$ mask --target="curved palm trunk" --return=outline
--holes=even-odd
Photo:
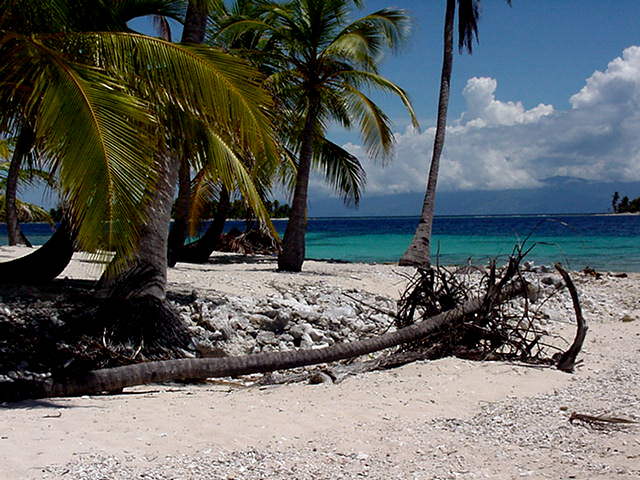
[[[178,161],[174,159],[169,155],[165,156],[157,162],[158,168],[158,182],[152,197],[146,207],[147,214],[145,224],[141,226],[139,238],[135,256],[126,270],[113,278],[106,278],[105,286],[109,291],[108,296],[114,296],[120,298],[129,298],[150,296],[161,300],[165,300],[166,290],[167,266],[167,243],[172,201],[179,167]]]
[[[180,166],[178,181],[178,196],[176,200],[175,216],[173,225],[170,233],[168,245],[168,264],[171,268],[177,263],[180,253],[187,235],[187,221],[191,206],[191,190],[190,185],[191,181],[189,159],[183,159]],[[202,1],[199,2],[191,0],[188,5],[185,19],[184,28],[181,40],[183,43],[202,44],[204,41],[207,22],[207,12]]]
[[[206,263],[215,249],[219,247],[220,243],[220,239],[224,230],[224,227],[229,214],[231,204],[230,199],[230,195],[226,187],[222,186],[221,188],[217,210],[213,220],[202,237],[196,241],[184,246],[179,252],[177,261],[191,263]]]
[[[50,239],[43,245],[32,253],[20,258],[6,262],[0,263],[0,283],[25,284],[33,284],[44,283],[52,280],[62,273],[71,260],[74,249],[74,240],[75,236],[72,229],[68,225],[64,219]]]
[[[145,224],[141,228],[135,258],[130,267],[112,282],[111,294],[121,298],[152,297],[164,301],[166,294],[167,270],[167,245],[172,204],[179,167],[179,161],[166,152],[158,162],[158,180],[151,198],[145,208],[147,212]],[[121,287],[130,284],[126,290]]]
[[[308,189],[313,151],[313,135],[314,125],[319,107],[317,98],[312,98],[302,134],[302,142],[299,160],[297,167],[296,181],[290,215],[285,232],[282,245],[282,249],[278,257],[278,271],[300,272],[305,256],[305,237],[307,222]]]
[[[500,291],[492,290],[484,297],[472,299],[461,306],[394,332],[388,333],[369,339],[348,343],[343,343],[319,349],[264,353],[235,357],[184,359],[150,362],[88,372],[83,376],[62,380],[58,383],[50,382],[33,387],[28,391],[14,391],[0,392],[0,399],[11,400],[30,398],[87,395],[120,390],[125,387],[155,382],[203,379],[215,377],[224,377],[251,374],[318,364],[356,357],[406,343],[414,342],[437,330],[462,322],[464,317],[485,308],[488,302],[501,302],[522,294],[526,294],[527,287],[525,282],[515,281]]]
[[[174,267],[179,259],[180,253],[183,248],[188,229],[187,220],[191,206],[191,191],[190,184],[191,182],[189,161],[185,159],[180,164],[178,176],[178,196],[175,202],[175,208],[174,221],[169,233],[167,258],[169,267]]]
[[[456,4],[454,0],[447,0],[445,19],[443,63],[441,77],[437,124],[432,157],[421,215],[415,234],[410,245],[401,258],[399,264],[405,266],[430,267],[430,255],[432,228],[435,209],[435,199],[440,159],[444,146],[452,67],[453,61],[453,33]]]
[[[178,357],[184,355],[183,349],[188,348],[191,339],[187,329],[179,315],[166,300],[167,268],[167,244],[172,202],[180,162],[166,153],[158,162],[158,182],[152,198],[146,206],[146,222],[141,229],[135,257],[127,262],[125,269],[120,273],[114,275],[118,262],[123,261],[116,256],[101,280],[101,296],[107,298],[97,315],[124,332],[134,332],[137,341],[153,352],[162,351],[166,354]]]
[[[21,167],[25,158],[34,146],[35,136],[32,128],[24,124],[21,129],[11,161],[7,175],[7,180],[5,198],[5,205],[8,239],[8,245],[15,245],[22,244],[31,246],[22,233],[19,225],[16,199],[17,197],[17,186]]]

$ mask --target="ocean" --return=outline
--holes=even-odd
[[[640,215],[511,215],[507,216],[440,216],[435,218],[432,245],[433,260],[443,264],[465,264],[470,259],[473,263],[482,264],[495,257],[499,260],[505,260],[517,245],[534,246],[527,258],[538,264],[549,265],[559,261],[572,269],[582,269],[588,266],[598,270],[640,272]],[[360,262],[397,262],[411,240],[418,217],[337,217],[333,218],[311,218],[308,223],[307,258]],[[47,224],[24,224],[23,229],[34,245],[43,243],[52,233]],[[274,225],[282,235],[286,226],[286,220],[275,220]],[[0,227],[0,244],[6,244],[6,227],[3,223]],[[227,230],[235,227],[243,229],[245,223],[232,221],[227,223]]]

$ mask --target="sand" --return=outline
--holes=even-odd
[[[229,380],[197,385],[148,385],[128,389],[121,395],[57,399],[4,404],[0,410],[0,462],[3,478],[174,479],[307,479],[362,478],[383,479],[524,478],[640,478],[640,429],[637,424],[593,426],[580,422],[569,423],[571,411],[593,415],[607,414],[640,422],[640,276],[593,278],[575,273],[590,328],[582,357],[584,363],[575,374],[499,362],[473,362],[452,358],[411,364],[394,370],[364,374],[333,384],[246,388]],[[225,255],[204,266],[180,264],[169,272],[170,290],[267,296],[277,291],[320,282],[338,288],[355,288],[396,299],[413,270],[392,265],[377,265],[306,262],[302,274],[276,274],[273,258]],[[95,278],[99,273],[85,255],[77,255],[63,275],[72,278]],[[557,302],[556,314],[570,323],[553,323],[569,340],[574,335],[568,297]],[[24,249],[1,247],[0,260],[24,253]]]

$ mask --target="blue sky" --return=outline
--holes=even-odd
[[[574,177],[594,182],[640,182],[640,77],[640,0],[513,0],[511,9],[503,0],[481,1],[480,40],[472,55],[455,53],[449,115],[449,130],[443,158],[439,191],[450,192],[538,189],[543,193],[547,178]],[[435,121],[442,54],[442,27],[445,0],[367,0],[361,14],[389,6],[407,9],[413,18],[413,31],[410,39],[398,54],[385,56],[381,72],[409,92],[423,127],[420,133],[407,129],[408,118],[399,101],[391,97],[375,97],[394,121],[397,145],[395,160],[385,168],[367,161],[356,134],[332,127],[330,133],[333,139],[363,158],[368,174],[368,187],[363,202],[365,209],[368,197],[382,197],[423,192]],[[311,205],[319,205],[332,195],[318,177],[311,183]],[[150,21],[142,19],[132,23],[134,28],[150,33]]]
[[[610,3],[599,0],[513,0],[511,9],[503,0],[485,0],[481,2],[480,43],[475,47],[473,55],[455,55],[450,115],[454,119],[464,111],[464,103],[461,92],[469,77],[493,77],[499,82],[501,99],[522,101],[525,107],[530,108],[540,103],[551,104],[561,109],[569,108],[569,97],[578,91],[593,71],[604,69],[609,62],[622,54],[624,48],[640,43],[640,3],[636,0],[616,0]],[[431,119],[435,116],[441,59],[442,27],[445,1],[401,1],[369,0],[366,10],[373,10],[391,5],[406,9],[412,14],[414,21],[413,35],[405,51],[385,61],[383,72],[404,87],[410,93],[420,117]],[[388,109],[399,115],[400,110],[390,105]]]
[[[511,9],[502,0],[484,0],[482,4],[479,41],[472,54],[455,55],[449,115],[449,130],[441,167],[440,191],[454,192],[538,189],[544,196],[548,178],[573,177],[594,182],[638,182],[640,178],[640,115],[640,50],[632,47],[640,44],[640,2],[633,0],[602,1],[598,0],[513,0]],[[374,165],[368,168],[368,193],[363,202],[366,206],[367,198],[423,192],[427,160],[430,156],[437,104],[441,59],[444,1],[396,1],[393,5],[409,10],[414,18],[413,35],[401,54],[385,58],[383,73],[408,90],[424,130],[420,135],[405,130],[407,120],[398,101],[382,99],[386,110],[395,121],[397,134],[397,154],[393,163],[384,170]],[[360,156],[364,155],[356,136],[335,132],[335,136]],[[328,191],[317,181],[312,184],[317,204]],[[390,5],[383,0],[367,1],[367,11]]]

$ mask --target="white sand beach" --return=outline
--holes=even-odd
[[[5,403],[0,409],[0,463],[4,479],[345,479],[363,478],[378,479],[640,479],[640,424],[596,424],[568,420],[572,412],[593,416],[606,415],[640,422],[640,274],[630,274],[623,279],[605,273],[600,280],[578,272],[573,275],[590,328],[581,358],[584,364],[574,373],[501,362],[475,362],[453,358],[413,363],[401,368],[352,376],[337,384],[248,387],[234,380],[216,380],[200,385],[148,385],[127,389],[124,394]],[[283,274],[275,272],[275,260],[269,257],[244,257],[226,254],[213,257],[210,265],[179,265],[169,272],[170,290],[208,295],[266,298],[310,286],[342,292],[355,289],[396,301],[413,270],[392,265],[379,265],[306,262],[302,274]],[[548,302],[549,328],[571,340],[574,333],[574,314],[566,291]],[[62,276],[94,279],[99,273],[84,255],[77,255]],[[18,248],[0,247],[0,261],[27,252]]]

